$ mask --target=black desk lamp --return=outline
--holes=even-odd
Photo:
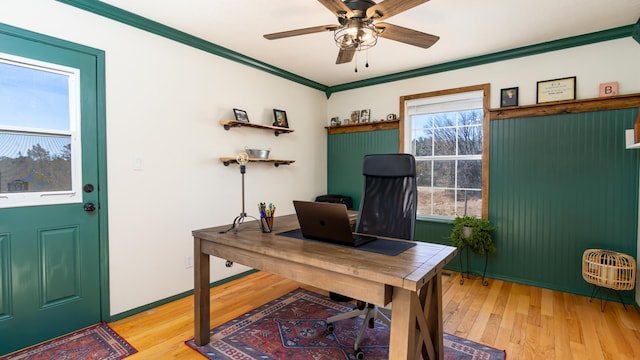
[[[255,220],[259,222],[255,217],[249,216],[247,214],[245,211],[245,185],[244,178],[246,171],[246,165],[249,159],[248,153],[244,152],[240,152],[236,159],[240,166],[240,171],[242,179],[242,211],[239,216],[237,216],[234,220],[231,228],[226,231],[228,231],[232,228],[234,232],[238,232],[239,228],[238,228],[240,224],[244,222],[245,218],[249,217]]]

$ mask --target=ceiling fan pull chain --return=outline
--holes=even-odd
[[[367,68],[369,67],[368,58],[368,48],[366,51],[366,60],[365,67]]]

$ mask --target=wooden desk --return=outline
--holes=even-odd
[[[456,247],[421,242],[397,256],[388,256],[316,241],[302,240],[274,234],[299,227],[295,214],[274,218],[274,233],[262,233],[256,221],[248,221],[241,225],[238,233],[231,232],[220,234],[230,226],[224,226],[193,231],[195,268],[195,343],[202,346],[209,342],[210,308],[210,255],[229,260],[303,283],[381,306],[393,301],[389,355],[392,360],[419,359],[421,353],[424,359],[443,359],[442,300],[441,270],[455,255]]]

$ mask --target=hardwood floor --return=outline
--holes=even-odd
[[[557,360],[612,359],[618,360],[640,359],[640,313],[631,305],[627,305],[627,313],[620,303],[608,302],[604,312],[600,312],[600,300],[589,302],[589,298],[545,289],[490,279],[488,287],[483,287],[479,280],[465,280],[464,286],[459,284],[460,274],[451,273],[443,278],[443,306],[444,330],[449,333],[497,348],[506,350],[508,360],[528,359]],[[185,345],[186,340],[193,338],[193,297],[190,296],[110,324],[110,326],[134,346],[139,352],[126,359],[202,359],[202,356]],[[214,288],[211,299],[212,328],[246,312],[300,287],[326,294],[326,292],[266,273],[259,272]]]

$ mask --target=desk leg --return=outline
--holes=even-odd
[[[194,336],[195,344],[199,346],[206,345],[209,341],[210,307],[210,256],[201,252],[201,240],[198,238],[194,238],[194,258],[195,262],[194,267]]]
[[[393,290],[391,323],[389,353],[389,359],[393,360],[398,359],[405,359],[410,360],[415,358],[413,352],[415,348],[415,322],[416,316],[412,304],[415,300],[414,295],[411,291],[401,288],[394,288]]]
[[[389,354],[391,359],[420,359],[420,355],[424,360],[440,360],[444,359],[443,344],[442,302],[441,295],[442,289],[439,271],[418,293],[400,288],[393,288],[391,332]]]

